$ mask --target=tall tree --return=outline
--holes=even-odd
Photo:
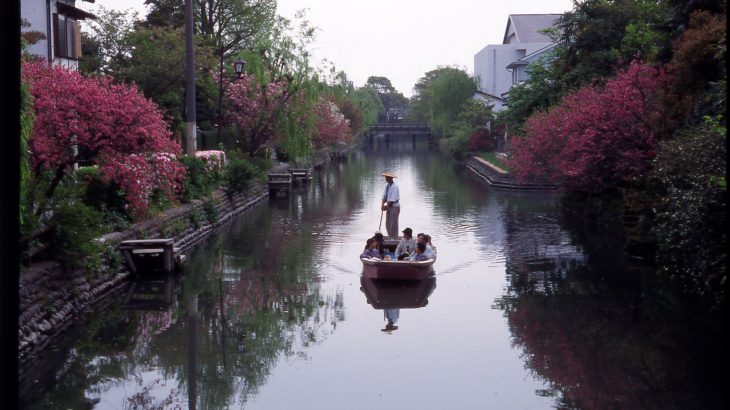
[[[466,102],[472,98],[477,87],[475,79],[464,70],[454,67],[440,67],[427,73],[419,80],[414,88],[414,94],[411,100],[411,114],[416,120],[429,122],[434,133],[440,136],[449,136],[453,125]]]
[[[382,121],[385,120],[388,112],[393,109],[403,109],[408,107],[409,103],[408,99],[400,92],[393,87],[391,82],[388,78],[380,76],[369,76],[364,86],[375,91],[380,99],[385,109],[385,115],[382,115],[378,118]]]
[[[199,0],[194,2],[194,15],[195,33],[207,39],[215,50],[215,55],[227,57],[232,54],[242,51],[244,47],[252,45],[255,38],[261,34],[271,25],[276,15],[276,0]],[[145,4],[150,8],[144,24],[152,26],[165,26],[180,27],[184,25],[184,17],[183,2],[174,0],[146,0]]]

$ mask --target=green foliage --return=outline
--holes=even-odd
[[[656,236],[659,242],[657,260],[665,272],[681,282],[692,292],[709,293],[719,300],[723,298],[726,278],[727,233],[725,229],[727,197],[726,174],[727,161],[726,157],[727,141],[725,128],[710,124],[686,128],[680,131],[675,138],[661,143],[652,178],[657,185]]]
[[[20,138],[20,210],[19,221],[21,226],[29,224],[33,220],[32,203],[30,196],[30,187],[32,175],[31,175],[28,143],[33,133],[34,115],[32,97],[29,92],[27,83],[21,84],[20,123],[21,127]]]
[[[458,113],[456,121],[451,124],[452,136],[446,138],[439,141],[440,148],[451,155],[457,158],[464,158],[470,149],[471,141],[476,131],[484,128],[493,118],[491,107],[480,100],[474,99],[468,99],[463,105],[462,110]]]
[[[653,62],[652,58],[666,58],[669,45],[669,27],[666,23],[669,19],[669,10],[665,3],[652,0],[588,0],[583,2],[576,2],[573,10],[562,15],[556,24],[561,34],[560,41],[566,45],[565,53],[559,61],[560,73],[560,80],[565,83],[568,89],[573,89],[593,80],[611,76],[619,68],[625,67],[637,56],[648,62]]]
[[[97,269],[100,265],[100,259],[103,249],[96,239],[104,233],[104,226],[101,214],[91,207],[80,202],[67,201],[53,210],[53,215],[48,224],[54,227],[54,238],[52,244],[52,251],[55,259],[61,262],[68,268],[72,269],[76,268]]]
[[[564,49],[557,48],[551,53],[529,64],[526,70],[528,76],[527,80],[512,87],[509,92],[509,103],[507,109],[499,112],[499,121],[508,124],[512,134],[522,134],[522,127],[527,118],[535,112],[545,110],[559,101],[566,91],[564,83],[558,80],[559,75],[556,62],[562,57]]]
[[[508,165],[504,160],[504,159],[496,155],[496,153],[492,151],[487,152],[479,152],[478,155],[485,160],[498,167],[508,172],[511,170]]]
[[[88,52],[93,53],[84,56],[82,60],[93,59],[88,66],[82,66],[84,70],[97,69],[96,73],[117,76],[120,69],[127,66],[134,47],[129,43],[129,37],[134,31],[135,25],[139,22],[138,13],[130,9],[122,11],[107,9],[102,6],[97,6],[96,18],[89,20],[89,32],[94,42],[86,42]],[[87,73],[91,71],[81,71]]]
[[[261,170],[246,156],[237,151],[229,152],[228,160],[225,171],[225,184],[226,188],[229,193],[242,193],[248,190],[254,180],[262,175]]]
[[[183,186],[184,190],[183,192],[182,201],[188,203],[192,200],[204,197],[210,194],[213,190],[217,188],[220,176],[215,172],[207,170],[205,161],[195,157],[185,156],[180,159],[186,170],[186,177]]]
[[[383,112],[379,116],[380,121],[385,121],[385,114],[388,110],[392,109],[407,108],[409,105],[409,100],[393,87],[391,82],[388,78],[381,76],[369,76],[363,88],[369,89],[375,92],[384,108]]]
[[[670,29],[667,25],[669,11],[664,2],[649,0],[618,0],[614,1],[589,0],[576,3],[573,10],[562,15],[549,33],[560,45],[547,55],[527,67],[528,79],[510,89],[508,109],[500,113],[500,120],[508,124],[512,134],[521,134],[525,120],[535,112],[545,110],[556,103],[570,91],[593,82],[602,82],[635,59],[650,63],[666,61],[669,54]]]
[[[189,224],[194,228],[192,229],[198,229],[201,227],[201,223],[203,219],[203,215],[199,209],[195,208],[196,209],[191,209],[191,210],[188,215]]]
[[[468,146],[471,134],[471,130],[464,128],[456,128],[449,137],[439,140],[439,148],[458,159],[463,159],[468,149]]]
[[[176,218],[175,220],[168,223],[162,227],[161,227],[159,232],[161,237],[166,238],[175,237],[185,231],[186,225],[184,221],[180,218]]]
[[[430,123],[433,134],[442,137],[448,137],[452,135],[452,128],[464,106],[473,96],[477,87],[475,79],[464,70],[453,67],[440,67],[435,70],[428,72],[419,80],[414,88],[414,94],[411,100],[411,116],[418,121]]]
[[[206,199],[203,204],[203,211],[206,218],[209,224],[214,224],[218,220],[219,214],[218,210],[215,205],[212,199]]]
[[[471,130],[481,127],[485,127],[488,123],[494,119],[492,111],[492,107],[481,100],[475,99],[468,99],[463,105],[462,110],[458,113],[457,120],[455,124],[458,128],[463,128]]]
[[[367,128],[378,122],[379,115],[385,115],[385,108],[377,94],[377,92],[371,88],[365,87],[364,87],[353,90],[349,96],[358,107],[362,115],[363,128]]]
[[[99,40],[85,31],[81,31],[81,52],[82,56],[79,61],[78,71],[84,74],[89,75],[97,74],[101,72],[104,64],[101,53],[101,45]]]

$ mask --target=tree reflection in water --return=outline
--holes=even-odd
[[[30,383],[22,395],[24,408],[82,408],[91,406],[133,408],[224,408],[233,403],[243,403],[264,384],[272,368],[281,357],[306,357],[308,348],[326,338],[345,317],[342,294],[339,290],[321,291],[315,256],[316,242],[336,238],[330,228],[340,226],[351,216],[351,208],[363,206],[362,191],[357,183],[367,169],[364,158],[355,156],[346,167],[333,166],[326,172],[317,173],[312,188],[304,188],[287,198],[275,199],[254,208],[248,214],[228,225],[189,254],[180,289],[168,307],[155,311],[122,310],[123,295],[109,301],[109,307],[98,312],[56,344],[47,367],[26,370],[28,380],[41,379],[37,384]],[[44,392],[34,391],[33,386],[44,388]]]
[[[718,324],[723,322],[719,312],[704,310],[698,302],[679,295],[656,281],[651,268],[632,265],[620,257],[622,246],[620,236],[600,229],[588,232],[568,216],[561,221],[534,210],[519,209],[509,206],[506,217],[508,285],[504,295],[494,305],[503,310],[513,337],[513,345],[521,349],[527,368],[552,387],[537,394],[556,397],[556,407],[589,409],[620,408],[704,409],[725,407],[723,380],[726,375],[725,335]]]

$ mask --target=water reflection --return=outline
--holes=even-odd
[[[147,276],[140,276],[134,279],[128,286],[122,307],[126,309],[149,311],[169,309],[176,301],[176,295],[180,290],[180,284],[182,280],[182,276],[174,272],[165,273]]]
[[[594,229],[589,232],[569,216],[546,215],[537,210],[526,212],[508,207],[506,217],[508,285],[503,296],[496,301],[496,306],[503,310],[513,337],[513,344],[522,350],[526,366],[551,386],[535,393],[554,398],[556,407],[570,409],[658,408],[667,409],[703,408],[725,408],[725,398],[721,384],[727,372],[721,364],[726,357],[721,314],[702,310],[699,304],[676,296],[655,279],[652,271],[645,267],[635,266],[621,258],[621,238],[614,233]],[[577,240],[582,246],[571,245]]]
[[[400,309],[412,309],[424,307],[428,304],[428,298],[436,287],[436,280],[434,275],[421,280],[387,280],[373,279],[361,276],[360,281],[361,285],[360,289],[366,296],[367,303],[377,310],[383,310],[384,314],[384,318],[387,322],[383,331],[392,331],[398,329],[397,323],[400,315]]]
[[[717,313],[703,313],[697,301],[676,298],[652,280],[653,274],[615,257],[622,237],[581,225],[559,213],[555,194],[492,191],[457,165],[420,142],[390,140],[388,144],[373,143],[352,154],[346,164],[335,163],[316,173],[308,185],[298,185],[290,195],[263,202],[224,227],[190,253],[182,280],[143,285],[110,299],[21,370],[22,408],[38,409],[123,408],[351,408],[355,409],[450,408],[720,408],[723,403],[725,340]],[[362,241],[377,229],[383,169],[393,169],[401,178],[402,224],[432,235],[439,250],[438,271],[439,292],[434,292],[436,277],[408,284],[380,283],[360,277]],[[380,313],[398,310],[397,337],[381,337]],[[153,310],[141,310],[146,299]]]

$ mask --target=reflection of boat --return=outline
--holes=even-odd
[[[371,259],[361,258],[363,265],[363,273],[366,277],[374,279],[421,280],[433,274],[432,264],[436,261],[432,259],[424,261],[407,261]],[[393,240],[385,240],[383,245],[388,253],[393,253],[399,241]],[[395,260],[395,254],[390,254],[391,258]]]
[[[427,305],[428,301],[427,299],[436,287],[436,281],[435,276],[430,276],[422,280],[417,281],[409,280],[402,281],[398,280],[379,280],[361,276],[361,290],[364,292],[368,302],[376,309],[417,308],[423,307]]]

